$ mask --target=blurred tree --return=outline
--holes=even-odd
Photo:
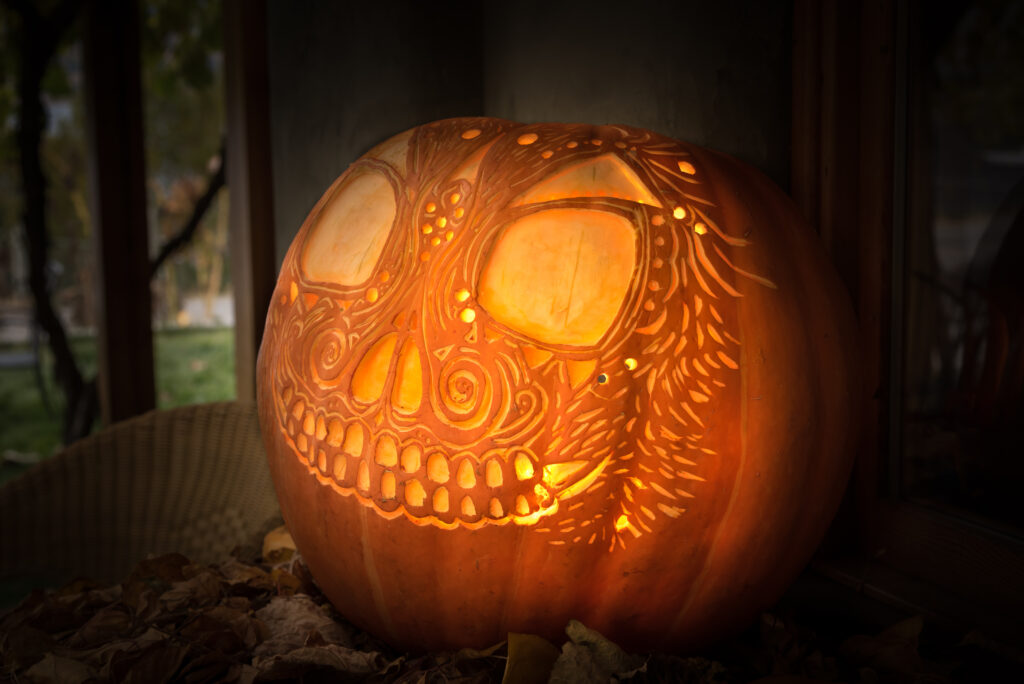
[[[84,379],[70,347],[59,309],[80,325],[92,326],[95,258],[91,241],[92,229],[88,207],[80,53],[75,18],[83,0],[3,0],[0,9],[0,258],[9,259],[12,236],[20,228],[29,263],[28,276],[36,324],[45,333],[53,358],[53,377],[64,399],[63,442],[69,442],[90,432],[97,412],[95,381]],[[224,182],[223,153],[216,152],[223,134],[223,98],[220,0],[141,0],[141,41],[147,163],[153,231],[150,244],[163,244],[151,267],[155,277],[164,261],[187,245],[200,228],[217,228],[207,214]],[[202,254],[204,284],[223,271],[226,246],[216,230],[208,230],[209,237],[194,242]],[[195,282],[194,266],[175,264]],[[0,297],[14,286],[0,277]]]
[[[46,89],[59,89],[64,84],[49,68],[58,48],[78,13],[80,0],[62,0],[58,4],[18,0],[5,0],[5,32],[10,32],[10,45],[14,46],[15,54],[4,64],[14,66],[15,99],[14,116],[2,120],[6,127],[13,117],[15,142],[21,182],[21,220],[29,263],[28,275],[29,287],[33,297],[35,321],[46,334],[54,360],[54,376],[66,401],[62,438],[67,442],[89,432],[97,410],[95,384],[84,380],[72,352],[63,326],[53,305],[51,280],[48,265],[50,236],[48,231],[47,178],[43,168],[41,148],[48,123],[48,111],[44,103]]]

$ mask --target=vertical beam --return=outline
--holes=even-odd
[[[860,0],[856,2],[800,0],[794,2],[793,108],[791,192],[807,219],[816,227],[851,296],[860,325],[866,412],[861,448],[852,478],[851,496],[841,512],[839,523],[850,534],[859,534],[865,546],[880,495],[880,480],[887,458],[889,352],[892,336],[888,311],[891,294],[891,252],[893,228],[895,103],[894,98],[894,53],[896,0]]]
[[[235,305],[235,357],[237,398],[253,399],[256,391],[255,365],[270,299],[276,280],[274,238],[267,59],[266,3],[262,1],[226,0],[224,7],[227,126],[227,172],[230,207],[231,272]]]
[[[85,95],[91,210],[96,231],[97,264],[99,277],[98,316],[98,381],[103,423],[109,424],[152,409],[155,403],[153,347],[152,342],[141,89],[138,3],[133,0],[88,0],[85,5],[84,39]]]

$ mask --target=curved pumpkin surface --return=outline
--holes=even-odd
[[[854,419],[859,409],[852,312],[826,256],[790,201],[757,171],[722,155],[631,127],[516,123],[493,119],[453,119],[420,126],[374,148],[336,181],[314,208],[288,251],[270,309],[258,366],[260,422],[283,515],[315,578],[343,616],[394,644],[417,649],[488,645],[517,630],[558,639],[568,619],[577,618],[627,646],[694,648],[743,626],[778,597],[809,557],[836,510],[852,460]]]

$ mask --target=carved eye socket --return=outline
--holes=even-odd
[[[633,224],[619,215],[600,211],[579,209],[552,209],[528,215],[508,225],[499,237],[483,270],[478,289],[478,302],[497,321],[538,341],[550,344],[582,346],[596,344],[612,324],[628,292],[635,265],[636,239]]]
[[[301,266],[306,276],[313,280],[332,283],[347,287],[359,285],[371,277],[383,251],[396,215],[396,202],[392,186],[381,173],[368,170],[356,174],[337,188],[320,213],[303,248]]]

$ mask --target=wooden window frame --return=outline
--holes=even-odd
[[[909,153],[911,137],[923,129],[908,122],[917,88],[910,17],[918,10],[913,0],[883,0],[855,2],[796,0],[794,4],[792,169],[791,194],[820,234],[849,291],[860,323],[865,376],[869,385],[862,441],[846,500],[825,548],[815,561],[815,569],[868,595],[959,629],[976,628],[999,640],[1019,643],[1024,634],[1019,616],[1024,607],[1024,542],[987,525],[899,498],[899,432],[903,338],[904,293],[901,280],[907,220],[912,221],[915,169]]]

